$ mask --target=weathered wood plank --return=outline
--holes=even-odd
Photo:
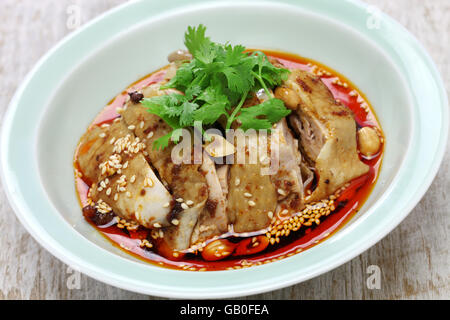
[[[450,207],[447,193],[450,189],[450,152],[448,151],[437,177],[426,195],[405,221],[384,239],[367,251],[344,265],[328,273],[301,284],[280,290],[246,298],[279,299],[409,299],[450,298],[450,255],[449,251]],[[71,32],[70,28],[74,21],[68,20],[71,5],[78,5],[81,11],[81,22],[85,23],[106,10],[126,1],[124,0],[1,0],[0,5],[0,120],[2,119],[8,103],[20,82],[38,59],[59,40]],[[16,219],[0,186],[0,262],[0,299],[155,299],[150,297],[115,288],[82,275],[80,289],[68,289],[67,283],[73,275],[68,272],[68,267],[52,256],[32,239]],[[369,3],[391,15],[415,34],[429,51],[436,62],[448,89],[450,85],[450,2],[446,0],[423,1],[415,0],[370,0]],[[382,273],[381,289],[368,289],[366,283],[368,277],[367,268],[371,265],[379,266]]]

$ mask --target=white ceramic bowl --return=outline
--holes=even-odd
[[[260,2],[250,1],[171,1],[134,1],[107,13],[66,38],[42,59],[25,80],[12,101],[3,124],[1,147],[2,178],[9,199],[19,219],[27,229],[43,246],[60,259],[90,276],[116,286],[138,292],[167,297],[208,298],[239,296],[268,291],[300,282],[323,273],[344,263],[373,245],[402,221],[427,190],[438,169],[444,153],[448,129],[447,99],[438,72],[426,52],[410,34],[390,18],[382,14],[376,15],[363,4],[352,1],[338,2],[333,0]],[[204,23],[214,41],[240,43],[249,47],[275,49],[294,53],[320,61],[345,75],[365,93],[375,109],[386,136],[384,161],[376,187],[360,212],[343,229],[326,241],[304,252],[278,262],[242,270],[199,273],[163,269],[137,260],[114,247],[84,221],[75,195],[72,160],[78,140],[94,117],[109,100],[131,83],[165,64],[168,53],[183,46],[183,34],[187,26]]]

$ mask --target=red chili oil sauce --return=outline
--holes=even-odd
[[[282,237],[280,243],[270,244],[263,251],[247,255],[236,255],[243,250],[236,249],[233,254],[222,260],[216,261],[205,261],[200,254],[188,254],[176,259],[169,259],[150,249],[140,248],[141,240],[147,238],[149,230],[141,227],[134,232],[118,228],[115,224],[106,228],[101,228],[88,221],[92,225],[115,245],[136,257],[148,262],[169,268],[193,271],[210,271],[242,268],[247,266],[264,264],[291,256],[309,248],[329,237],[340,228],[355,215],[368,197],[376,182],[382,161],[383,146],[378,154],[368,159],[361,157],[362,161],[370,167],[369,172],[361,177],[354,179],[335,201],[337,209],[321,220],[320,224],[309,227],[302,226],[298,231],[290,233],[288,237]],[[375,114],[365,96],[347,79],[337,72],[313,60],[291,54],[274,51],[263,51],[269,56],[276,58],[284,65],[289,68],[296,68],[317,73],[331,91],[335,98],[353,111],[358,127],[370,126],[376,128],[378,132],[383,133]],[[91,126],[109,123],[119,116],[115,109],[124,106],[128,93],[138,90],[151,84],[162,81],[167,70],[163,68],[141,79],[133,84],[126,90],[112,100],[96,117]],[[83,208],[87,205],[87,196],[91,182],[76,176],[76,187],[78,198]],[[230,245],[241,248],[250,243],[250,238],[236,238],[231,233],[221,237],[229,240]],[[74,166],[78,171],[77,154],[82,150],[77,150],[74,161]],[[335,83],[338,78],[341,83]]]

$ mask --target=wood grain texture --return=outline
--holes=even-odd
[[[450,299],[450,241],[449,237],[450,221],[449,191],[450,187],[450,153],[447,149],[444,161],[435,180],[426,195],[408,217],[392,232],[376,245],[351,261],[332,271],[309,281],[284,289],[244,298],[271,299]],[[77,4],[81,10],[82,24],[126,0],[0,0],[0,122],[15,90],[36,61],[59,40],[72,31],[67,26],[69,5]],[[6,199],[2,186],[0,186],[0,293],[0,299],[156,299],[126,291],[107,285],[82,275],[80,289],[67,289],[67,283],[71,276],[67,267],[35,242],[19,223]],[[440,70],[448,92],[450,87],[450,0],[423,1],[419,0],[369,0],[368,2],[395,18],[415,35],[430,53]],[[367,268],[370,264],[379,266],[382,272],[381,289],[367,289]]]

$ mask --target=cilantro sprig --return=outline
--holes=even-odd
[[[269,89],[279,85],[286,79],[289,71],[272,65],[265,54],[260,51],[249,53],[243,45],[220,44],[213,42],[205,35],[206,27],[201,24],[197,27],[189,27],[185,35],[185,45],[194,58],[190,61],[183,63],[177,70],[176,75],[160,89],[175,88],[185,94],[174,93],[145,99],[141,102],[147,108],[149,112],[162,118],[173,130],[168,134],[156,140],[153,147],[158,149],[167,147],[170,141],[179,142],[180,135],[176,133],[179,129],[193,126],[195,121],[200,121],[205,125],[210,125],[214,123],[221,117],[226,117],[226,129],[230,129],[234,121],[239,120],[242,130],[255,129],[270,129],[273,124],[289,114],[290,110],[286,108],[281,100],[272,98],[260,104],[248,108],[240,109],[251,93],[263,88],[269,98],[271,97]]]

